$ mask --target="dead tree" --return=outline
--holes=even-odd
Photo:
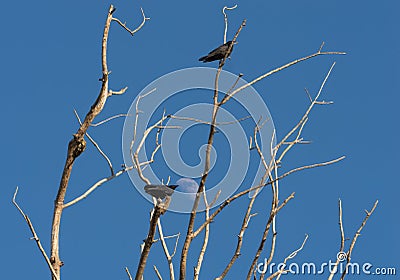
[[[199,120],[189,117],[185,119],[209,125],[204,168],[187,225],[179,262],[179,280],[187,279],[187,259],[197,260],[193,273],[193,279],[200,279],[201,269],[211,232],[210,223],[217,220],[217,216],[230,205],[246,195],[252,193],[247,206],[243,211],[236,247],[232,249],[232,255],[228,263],[222,264],[224,269],[216,274],[216,279],[224,279],[240,256],[245,240],[245,233],[255,213],[251,212],[261,190],[269,187],[271,191],[272,201],[266,220],[264,229],[260,234],[259,245],[249,263],[246,279],[256,279],[256,266],[260,256],[265,250],[266,241],[269,236],[272,241],[268,255],[267,266],[275,255],[277,234],[275,227],[277,215],[287,203],[294,198],[294,193],[283,199],[279,195],[279,185],[282,179],[294,173],[307,169],[330,165],[341,161],[346,157],[342,156],[327,161],[297,167],[281,174],[279,168],[286,155],[296,146],[307,143],[302,136],[302,131],[307,124],[314,106],[332,104],[320,99],[325,85],[335,65],[331,65],[317,93],[313,95],[306,90],[310,103],[297,123],[275,146],[271,144],[270,151],[271,161],[267,160],[260,147],[258,138],[266,121],[258,120],[250,138],[249,149],[256,151],[263,165],[264,173],[259,183],[252,185],[228,198],[213,210],[217,196],[209,199],[206,195],[206,184],[210,171],[210,157],[215,134],[219,125],[217,118],[220,109],[238,93],[264,79],[296,64],[324,55],[344,55],[344,52],[323,51],[324,43],[313,53],[299,58],[260,75],[244,85],[236,88],[236,82],[225,95],[220,96],[219,85],[221,72],[234,45],[241,32],[247,24],[244,19],[236,31],[225,57],[220,60],[214,80],[213,109],[209,120]],[[158,138],[169,126],[163,124],[169,119],[180,117],[163,113],[157,122],[147,127],[142,135],[136,135],[136,126],[140,121],[139,114],[140,100],[155,92],[151,91],[137,97],[134,134],[132,139],[130,152],[133,165],[115,171],[109,159],[96,142],[88,133],[89,128],[103,123],[121,115],[115,116],[97,124],[92,122],[101,113],[109,97],[124,93],[127,87],[115,92],[109,88],[109,72],[107,62],[107,45],[111,23],[115,22],[132,35],[141,29],[148,19],[142,9],[143,21],[136,29],[132,30],[114,16],[115,8],[111,5],[107,13],[102,42],[102,72],[100,93],[83,120],[75,113],[80,126],[68,144],[67,156],[54,206],[51,234],[51,249],[49,255],[44,249],[31,221],[16,201],[17,188],[13,198],[13,202],[26,221],[36,243],[48,266],[52,279],[61,279],[61,269],[63,262],[59,252],[59,244],[61,217],[64,209],[73,205],[85,198],[101,185],[131,170],[136,170],[138,177],[147,185],[152,183],[143,173],[144,168],[153,163],[155,154],[162,148]],[[93,144],[108,163],[110,170],[110,176],[99,180],[82,195],[68,202],[64,201],[74,162],[86,149],[86,138]],[[154,198],[148,232],[141,249],[140,260],[133,278],[129,269],[125,268],[129,279],[142,280],[157,231],[167,261],[170,279],[176,279],[173,260],[176,255],[180,234],[174,234],[175,244],[173,252],[169,252],[163,231],[161,217],[168,209],[172,197],[167,196],[164,200]],[[150,134],[156,130],[156,145],[148,161],[140,161],[139,154]],[[377,205],[377,201],[371,211],[367,211],[367,215],[354,237],[346,254],[348,263],[358,236]],[[190,255],[190,248],[193,242],[204,230],[204,235],[199,256]],[[199,204],[202,199],[205,205],[205,220],[195,229]],[[344,251],[344,236],[341,201],[339,201],[339,220],[341,239],[340,251]],[[286,270],[282,269],[270,275],[260,274],[259,279],[279,279]],[[225,10],[233,10],[236,6],[222,9],[225,25],[223,43],[227,41],[228,18]],[[308,237],[307,235],[302,245],[285,259],[284,263],[293,258],[304,246]],[[153,266],[158,279],[163,279],[156,266]],[[346,276],[343,272],[341,279]],[[331,273],[329,280],[334,277]]]

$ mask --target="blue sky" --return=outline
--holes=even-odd
[[[333,105],[315,108],[302,136],[313,144],[298,147],[286,159],[281,171],[346,155],[346,160],[336,165],[295,174],[281,182],[282,198],[295,191],[297,196],[279,213],[277,251],[274,261],[279,262],[300,245],[306,232],[310,239],[295,261],[320,263],[335,258],[340,242],[337,221],[337,200],[342,198],[346,237],[351,238],[364,217],[364,209],[370,209],[377,198],[380,204],[356,244],[352,260],[360,263],[369,262],[378,267],[398,267],[399,195],[397,172],[399,154],[397,144],[400,133],[395,123],[399,118],[399,69],[398,4],[394,1],[357,3],[346,1],[245,1],[237,2],[209,1],[199,4],[177,2],[115,1],[116,16],[131,26],[136,26],[141,22],[140,6],[151,19],[133,38],[114,23],[109,38],[109,63],[111,88],[130,87],[124,95],[110,98],[98,121],[117,113],[126,113],[135,97],[148,83],[169,72],[189,67],[204,66],[196,60],[223,41],[223,18],[220,9],[225,5],[239,4],[239,8],[229,14],[230,29],[227,35],[230,39],[243,19],[248,21],[224,70],[242,74],[248,80],[299,57],[315,52],[324,40],[326,50],[345,51],[348,55],[318,57],[281,72],[255,85],[258,92],[264,97],[274,121],[278,137],[282,137],[297,121],[309,103],[304,88],[315,94],[331,64],[337,62],[321,98],[334,101]],[[21,188],[17,199],[33,222],[45,248],[49,251],[52,209],[66,154],[67,144],[78,125],[73,113],[74,107],[83,117],[99,93],[101,35],[110,2],[88,1],[83,2],[22,1],[3,3],[1,58],[3,108],[0,113],[3,130],[1,141],[3,187],[0,193],[0,212],[2,245],[0,279],[46,278],[49,273],[24,221],[10,201],[17,185]],[[127,279],[123,268],[127,266],[135,272],[139,256],[139,245],[147,234],[150,205],[136,190],[127,176],[122,176],[99,189],[87,199],[63,212],[61,231],[61,257],[65,264],[61,272],[64,279]],[[210,279],[220,273],[233,252],[247,197],[222,213],[212,225],[210,242],[201,279]],[[92,146],[88,145],[88,150],[76,161],[66,200],[74,198],[99,179],[108,175],[108,167]],[[253,210],[260,213],[251,222],[242,254],[227,279],[241,279],[260,240],[259,230],[264,227],[270,196],[267,190]],[[123,163],[121,148],[123,118],[89,131],[107,152],[116,167]],[[169,213],[163,217],[165,234],[184,233],[188,215]],[[146,279],[154,279],[153,264],[166,276],[167,266],[159,244],[155,244],[150,256]],[[188,135],[183,153],[198,152],[202,138]],[[199,247],[194,243],[188,269],[190,273]],[[363,278],[349,275],[347,279]],[[376,279],[396,279],[388,276]],[[326,275],[314,278],[326,279]]]

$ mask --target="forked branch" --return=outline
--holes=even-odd
[[[366,214],[366,215],[359,228],[356,232],[352,240],[346,255],[346,268],[343,272],[341,276],[340,280],[343,280],[348,272],[348,270],[347,268],[351,261],[351,255],[355,245],[358,238],[361,234],[361,232],[366,224],[368,220],[375,210],[378,204],[378,200],[376,200],[371,210],[369,211],[365,210]]]
[[[150,20],[150,18],[146,17],[144,12],[142,8],[140,8],[141,10],[142,15],[143,19],[141,23],[136,29],[132,30],[126,26],[126,23],[122,23],[119,19],[112,17],[112,20],[116,22],[121,26],[128,32],[132,35],[132,36],[142,28],[147,20]]]
[[[198,235],[202,231],[206,225],[214,220],[214,219],[224,208],[237,199],[251,192],[272,184],[273,183],[278,181],[288,176],[293,173],[308,169],[330,165],[338,162],[346,158],[343,156],[341,157],[330,161],[307,165],[295,168],[283,174],[273,180],[266,183],[262,185],[258,185],[247,189],[234,195],[225,201],[211,214],[209,219],[204,222],[197,230],[193,232],[194,237]]]

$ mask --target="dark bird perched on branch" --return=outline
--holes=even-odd
[[[177,189],[178,185],[146,185],[144,188],[145,192],[149,194],[157,199],[159,199],[163,200],[165,197],[170,196],[172,195],[176,187]]]
[[[208,62],[214,61],[216,60],[220,60],[226,57],[229,57],[233,49],[233,47],[232,41],[228,41],[228,42],[211,51],[209,54],[200,58],[199,61]],[[232,45],[232,46],[229,53],[227,54],[228,51],[231,45]]]

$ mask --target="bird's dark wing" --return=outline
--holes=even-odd
[[[214,61],[216,60],[220,60],[224,58],[229,48],[232,43],[232,41],[230,41],[226,43],[213,50],[207,55],[200,58],[199,61],[208,62]],[[233,47],[233,45],[228,55],[226,56],[229,56],[232,51]]]
[[[158,199],[158,198],[163,199],[167,196],[171,196],[173,194],[174,190],[178,185],[146,185],[144,188],[145,192]]]
[[[165,190],[161,187],[164,187],[161,185],[146,185],[144,188],[145,192],[158,199],[158,198],[163,199],[166,197]]]

